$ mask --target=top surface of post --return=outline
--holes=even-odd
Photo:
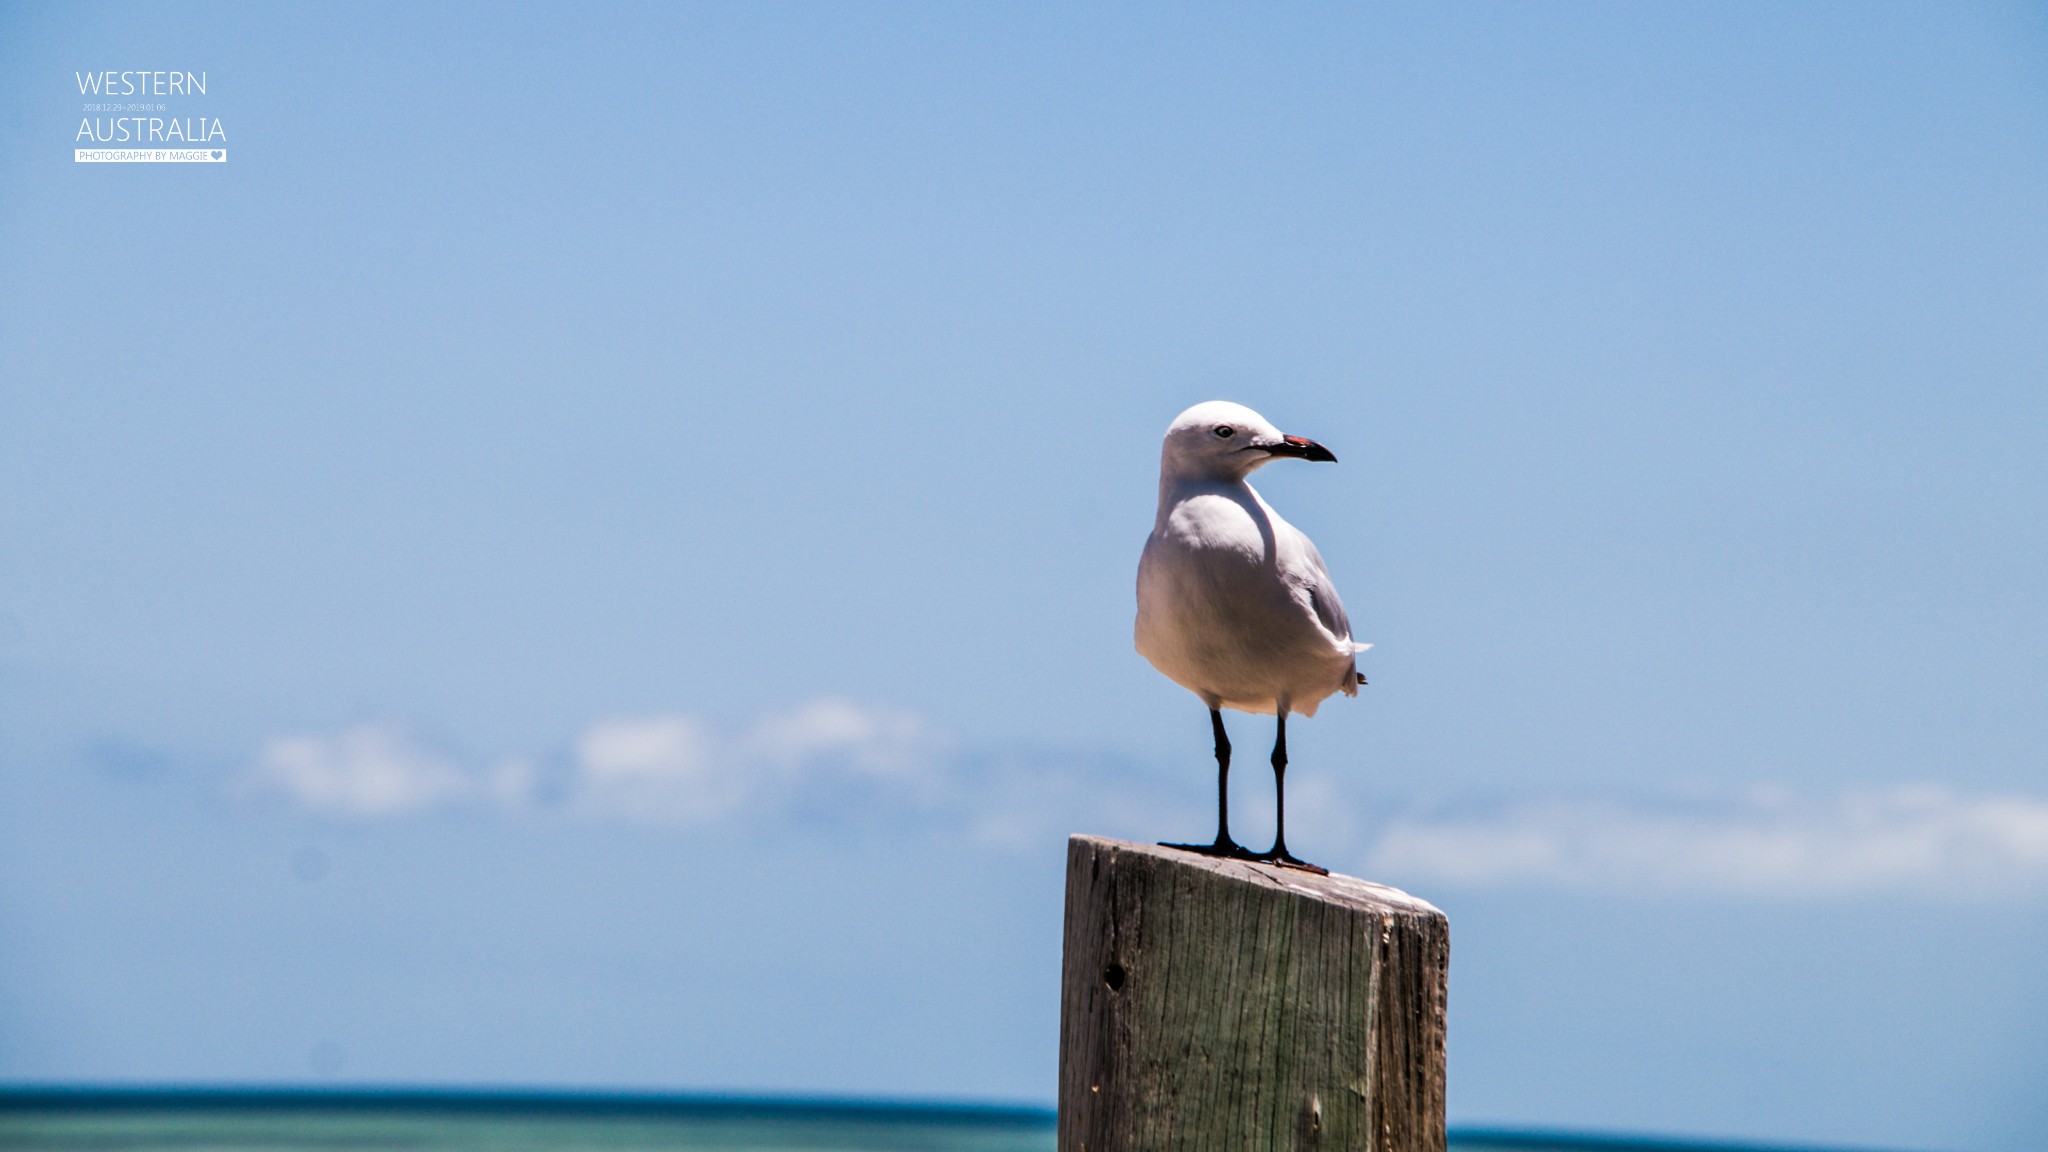
[[[1366,911],[1389,911],[1443,914],[1433,905],[1396,888],[1337,873],[1321,875],[1296,868],[1244,860],[1215,857],[1177,848],[1078,834],[1069,841],[1085,843],[1097,851],[1113,851],[1153,856],[1180,866],[1204,870],[1247,883],[1284,890]]]

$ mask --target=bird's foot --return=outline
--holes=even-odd
[[[1185,844],[1161,842],[1160,846],[1226,859],[1251,860],[1257,858],[1248,849],[1238,844],[1225,834],[1212,844]]]
[[[1329,875],[1328,869],[1318,866],[1295,857],[1282,845],[1277,845],[1267,853],[1251,855],[1248,858],[1258,862],[1296,869],[1319,875]]]

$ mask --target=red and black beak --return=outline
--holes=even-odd
[[[1337,458],[1326,448],[1310,439],[1294,436],[1284,436],[1280,444],[1265,446],[1265,450],[1275,456],[1291,457],[1320,462],[1336,462]]]

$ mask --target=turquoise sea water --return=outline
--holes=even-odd
[[[675,1149],[695,1152],[1052,1152],[1055,1116],[1042,1109],[698,1098],[402,1092],[0,1090],[0,1148],[12,1152],[349,1152],[376,1150],[512,1152]],[[1452,1131],[1450,1152],[1768,1152],[1691,1143],[1535,1133]]]
[[[353,1152],[359,1150],[538,1152],[545,1150],[632,1150],[860,1152],[1045,1152],[1053,1148],[1053,1116],[1042,1110],[757,1101],[388,1093],[21,1093],[0,1099],[0,1148],[12,1152],[193,1152]]]

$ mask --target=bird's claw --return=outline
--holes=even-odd
[[[1160,842],[1161,846],[1224,859],[1253,860],[1258,858],[1249,850],[1226,837],[1210,844],[1187,844]]]
[[[1263,854],[1250,855],[1248,858],[1257,862],[1296,869],[1319,875],[1329,875],[1329,870],[1297,858],[1290,853],[1282,846],[1277,846],[1272,850]]]

